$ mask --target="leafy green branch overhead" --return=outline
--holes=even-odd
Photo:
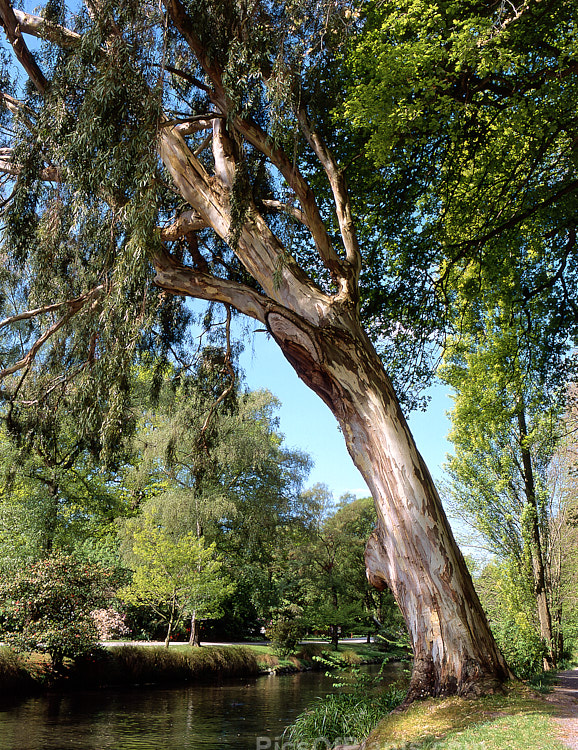
[[[505,302],[536,349],[536,356],[551,356],[550,362],[559,362],[576,331],[577,309],[576,220],[578,177],[577,115],[578,41],[573,3],[567,1],[477,4],[447,0],[414,0],[394,4],[377,2],[366,4],[365,30],[359,43],[347,56],[350,75],[345,111],[377,172],[382,198],[373,208],[367,231],[383,238],[383,264],[403,279],[397,282],[398,299],[416,318],[424,311],[410,295],[422,295],[422,306],[431,295],[441,303],[432,329],[460,330],[471,325],[481,300],[491,308],[491,298]],[[368,297],[373,310],[384,302],[378,287]],[[393,217],[384,209],[395,201],[397,209]],[[335,111],[336,120],[343,118],[342,110]]]

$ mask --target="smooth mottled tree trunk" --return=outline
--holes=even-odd
[[[390,587],[403,614],[414,648],[414,663],[409,698],[447,694],[474,695],[497,688],[509,675],[509,670],[495,643],[462,555],[456,544],[431,477],[416,447],[388,377],[365,334],[352,321],[350,331],[343,328],[316,330],[271,313],[267,318],[269,329],[298,374],[326,403],[339,421],[350,453],[373,493],[378,516],[378,525],[367,546],[366,561],[369,579],[378,588]]]

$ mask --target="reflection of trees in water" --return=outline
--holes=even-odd
[[[316,697],[331,691],[333,680],[320,672],[307,672],[293,675],[260,677],[219,684],[199,684],[185,688],[165,689],[138,687],[130,691],[96,691],[61,694],[56,693],[23,701],[0,715],[0,750],[59,750],[63,747],[74,750],[147,750],[154,747],[163,750],[206,750],[210,748],[245,750],[254,750],[256,737],[260,735],[275,737]],[[393,678],[399,677],[399,670],[388,666]]]

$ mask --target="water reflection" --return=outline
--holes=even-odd
[[[196,685],[185,688],[167,689],[139,688],[129,691],[91,691],[72,693],[56,693],[28,699],[13,706],[0,706],[0,750],[194,750],[217,749],[256,750],[258,736],[276,737],[314,697],[331,691],[332,680],[319,673],[310,672],[278,677],[270,676],[224,683]],[[391,680],[399,677],[399,672],[391,666]]]

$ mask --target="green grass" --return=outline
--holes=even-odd
[[[160,647],[147,647],[125,645],[102,651],[83,660],[77,660],[70,673],[71,681],[87,681],[92,685],[167,684],[180,683],[207,678],[219,678],[239,676],[256,675],[261,671],[256,654],[249,649],[242,647],[205,647],[201,648],[181,647],[166,648]]]
[[[383,716],[397,706],[403,700],[406,691],[392,685],[388,690],[378,694],[340,693],[325,696],[316,700],[295,720],[286,733],[288,740],[287,746],[302,748],[320,746],[321,738],[334,744],[350,744],[360,742],[370,733]]]
[[[558,750],[563,750],[564,746],[556,737],[556,728],[552,720],[554,708],[531,690],[519,682],[510,686],[504,695],[489,696],[475,700],[466,700],[458,698],[434,699],[412,704],[407,710],[391,714],[383,719],[369,737],[366,746],[367,750],[478,750]]]
[[[9,694],[13,693],[32,692],[40,687],[42,683],[46,681],[47,658],[42,655],[35,657],[29,657],[16,653],[8,647],[0,646],[0,694],[5,693]]]
[[[482,747],[486,750],[548,750],[568,750],[561,742],[555,739],[551,720],[547,715],[533,714],[528,716],[524,715],[505,716],[484,724],[472,726],[445,739],[428,745],[423,745],[424,750],[466,750]]]
[[[75,661],[65,660],[64,669],[56,675],[52,670],[45,656],[36,654],[20,655],[7,648],[0,648],[0,692],[33,692],[50,685],[65,687],[80,685],[84,687],[123,686],[149,684],[179,684],[197,680],[256,675],[263,671],[257,656],[252,650],[240,647],[207,647],[195,649],[189,647],[171,648],[126,645],[108,649],[100,649]]]
[[[0,692],[32,693],[57,683],[61,687],[80,685],[90,687],[153,684],[180,684],[196,680],[254,675],[266,672],[283,672],[325,668],[313,658],[330,652],[345,664],[352,665],[383,659],[384,654],[363,644],[348,645],[333,653],[325,643],[304,643],[292,656],[280,658],[269,645],[248,644],[243,646],[204,646],[198,649],[185,645],[173,645],[168,649],[157,646],[129,644],[98,649],[94,653],[75,662],[66,659],[63,673],[56,674],[52,671],[47,657],[39,654],[18,655],[8,648],[0,648]]]

